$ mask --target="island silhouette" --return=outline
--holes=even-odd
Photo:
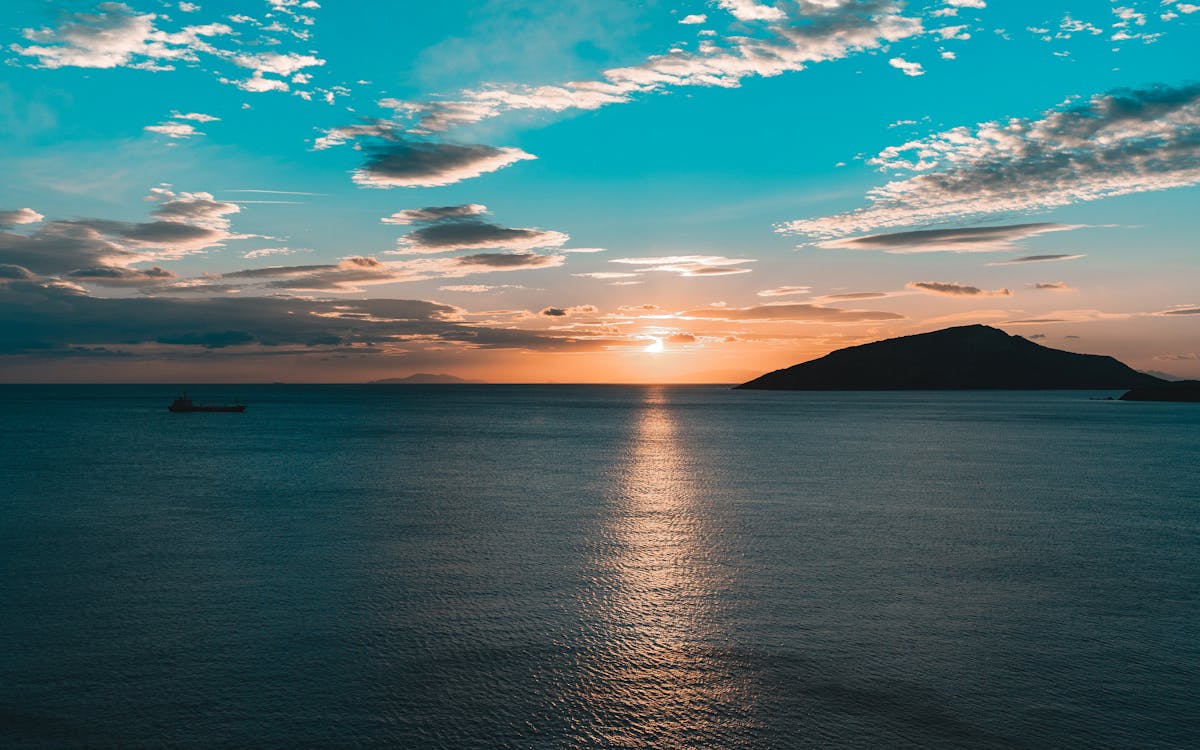
[[[478,384],[484,381],[464,379],[453,375],[441,373],[416,373],[406,377],[398,378],[389,378],[370,381],[370,384]]]
[[[1109,356],[1075,353],[1049,348],[989,326],[977,324],[949,328],[840,349],[819,358],[763,375],[734,388],[769,390],[838,390],[1125,389],[1159,385],[1167,381],[1135,370]]]
[[[1183,402],[1200,402],[1200,381],[1194,380],[1184,380],[1136,388],[1121,396],[1119,400],[1128,401],[1160,401]]]

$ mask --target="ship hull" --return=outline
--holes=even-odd
[[[246,407],[244,405],[226,406],[201,406],[179,407],[173,405],[168,407],[169,411],[177,413],[204,412],[234,412],[239,413],[244,412]]]

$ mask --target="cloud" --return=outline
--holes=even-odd
[[[992,252],[1013,250],[1016,242],[1043,234],[1078,229],[1081,225],[1073,225],[1049,223],[1027,223],[1007,225],[921,230],[860,236],[828,240],[817,243],[821,247],[842,249],[877,250],[894,253],[908,253],[941,251],[958,252]]]
[[[756,296],[765,297],[786,296],[800,294],[807,294],[811,292],[811,287],[807,286],[784,286],[771,289],[758,291]]]
[[[177,193],[165,188],[152,188],[149,196],[151,200],[162,201],[152,213],[159,218],[172,222],[179,222],[223,232],[228,230],[230,226],[229,216],[240,212],[240,207],[235,203],[216,200],[210,192],[187,192]]]
[[[465,205],[431,207],[412,209],[404,209],[382,219],[382,223],[389,224],[403,225],[432,223],[448,219],[456,219],[479,216],[488,213],[487,207],[480,204],[463,204]]]
[[[907,283],[908,288],[941,295],[954,296],[1011,296],[1010,290],[1006,289],[987,291],[973,286],[950,282],[924,281],[920,282],[911,282]]]
[[[684,255],[637,258],[623,258],[610,260],[615,263],[644,266],[640,271],[672,272],[684,277],[715,276],[748,273],[751,269],[736,267],[741,264],[755,262],[755,259],[739,258],[729,258],[721,256]]]
[[[494,85],[460,91],[455,98],[421,103],[384,98],[379,104],[412,121],[414,132],[435,132],[517,111],[563,112],[571,109],[588,110],[631,101],[636,96],[693,86],[736,88],[748,77],[768,77],[803,69],[814,63],[834,60],[876,49],[923,33],[921,19],[903,15],[901,3],[891,0],[832,1],[790,3],[782,7],[745,0],[721,0],[719,6],[753,27],[719,39],[705,39],[695,51],[678,47],[631,66],[605,70],[597,80],[570,81],[553,85]]]
[[[1195,361],[1200,360],[1200,354],[1194,353],[1181,353],[1179,354],[1174,354],[1156,355],[1153,359],[1165,361]]]
[[[571,275],[578,277],[602,280],[621,279],[625,279],[637,277],[638,273],[614,272],[589,272],[585,273],[576,273]]]
[[[399,240],[399,249],[387,254],[429,254],[471,249],[498,248],[513,250],[528,250],[538,248],[558,247],[569,240],[569,236],[562,232],[523,228],[508,228],[480,221],[456,221],[444,220],[413,230]]]
[[[145,131],[164,135],[170,138],[175,139],[188,138],[197,135],[205,135],[199,131],[192,125],[187,123],[166,121],[155,125],[144,126]]]
[[[506,289],[516,289],[525,288],[518,285],[493,285],[472,284],[468,285],[449,285],[439,287],[439,290],[444,291],[464,293],[484,293]]]
[[[1046,254],[1042,255],[1037,255],[1025,256],[1009,260],[992,262],[987,265],[1002,265],[1019,263],[1063,261],[1079,259],[1086,256],[1083,254]]]
[[[480,253],[464,256],[440,258],[422,258],[399,261],[381,261],[373,257],[355,256],[344,258],[335,264],[319,264],[269,267],[246,269],[223,274],[221,278],[227,280],[249,280],[272,289],[285,289],[294,291],[359,292],[366,286],[444,278],[455,278],[474,274],[559,267],[564,263],[562,255],[542,255],[530,252],[515,253]]]
[[[707,14],[690,14],[679,20],[679,23],[685,25],[691,25],[704,24],[707,20]]]
[[[540,268],[561,266],[563,260],[562,256],[550,255],[540,255],[533,253],[483,253],[447,259],[443,259],[448,267],[499,270],[529,268]]]
[[[217,201],[209,193],[175,193],[164,188],[154,188],[149,197],[160,202],[152,213],[153,221],[132,222],[93,218],[44,222],[28,233],[0,232],[0,263],[13,263],[45,275],[63,274],[77,269],[105,267],[126,268],[137,263],[175,259],[187,254],[219,246],[226,240],[245,237],[231,232],[229,216],[240,211],[236,204]]]
[[[829,300],[855,300],[884,298],[890,296],[887,292],[858,292],[856,293],[846,293],[826,295],[822,299]]]
[[[36,275],[24,267],[12,264],[0,264],[0,280],[31,280],[36,278]]]
[[[1077,291],[1064,282],[1060,281],[1054,282],[1037,282],[1026,285],[1036,290],[1057,291]]]
[[[126,4],[115,2],[102,2],[95,13],[71,13],[57,28],[23,29],[24,38],[34,43],[24,47],[14,43],[10,48],[19,55],[35,58],[37,66],[47,68],[79,67],[86,68],[112,68],[125,66],[155,70],[169,68],[164,62],[181,60],[194,61],[196,51],[211,52],[213,48],[202,38],[230,34],[233,30],[225,24],[210,24],[203,26],[189,26],[172,33],[157,29],[154,22],[159,16],[153,13],[137,14]]]
[[[662,308],[658,305],[652,304],[641,304],[643,305],[625,306],[618,307],[619,312],[634,313],[648,313],[661,312]]]
[[[1200,307],[1194,306],[1180,306],[1159,312],[1154,314],[1162,316],[1181,316],[1200,315]]]
[[[6,228],[19,225],[38,223],[44,219],[43,215],[29,208],[21,208],[13,210],[0,210],[0,228]]]
[[[542,309],[538,314],[544,317],[568,317],[581,314],[595,314],[599,312],[599,309],[593,305],[579,305],[568,307],[547,307]]]
[[[223,82],[233,83],[242,90],[254,93],[261,93],[271,91],[289,91],[290,87],[285,81],[265,78],[261,72],[255,71],[248,79],[237,81],[232,81],[228,79],[222,79]]]
[[[65,279],[74,282],[91,284],[110,287],[145,287],[149,285],[156,285],[176,278],[176,274],[157,266],[142,270],[104,266],[76,269],[64,275]]]
[[[241,255],[245,259],[253,259],[277,255],[290,255],[305,252],[312,252],[307,250],[300,250],[282,247],[276,248],[262,248],[249,251]]]
[[[755,306],[740,308],[704,308],[685,311],[676,315],[681,318],[739,321],[784,321],[840,323],[856,323],[904,319],[904,316],[892,312],[859,310],[847,310],[812,304],[797,304],[778,304]]]
[[[392,142],[370,146],[365,149],[368,158],[353,174],[353,181],[363,186],[379,188],[404,187],[431,187],[448,185],[498,170],[522,160],[529,160],[537,158],[517,148],[416,141],[394,138]]]
[[[326,61],[310,55],[302,55],[294,53],[266,53],[237,55],[232,58],[232,62],[241,67],[263,74],[269,73],[284,77],[289,76],[307,67],[323,66]]]
[[[761,21],[774,22],[784,20],[787,16],[783,11],[771,5],[758,3],[753,0],[718,0],[719,7],[730,12],[734,17],[741,21]]]
[[[833,216],[792,221],[777,227],[779,232],[829,239],[890,227],[910,226],[993,214],[1044,210],[1081,202],[1200,183],[1200,83],[1174,87],[1161,85],[1138,89],[1122,89],[1080,101],[1072,100],[1035,118],[981,123],[973,128],[961,127],[886,149],[870,161],[885,171],[914,175],[894,180],[868,193],[869,206]]]
[[[274,90],[287,91],[290,87],[284,80],[265,77],[269,74],[284,77],[292,76],[305,68],[323,66],[326,61],[311,55],[303,55],[295,53],[267,53],[233,55],[230,59],[235,65],[252,71],[251,78],[234,82],[240,89],[252,92],[261,92]],[[309,76],[294,76],[293,81],[297,83],[309,83]]]
[[[358,292],[366,285],[377,285],[412,280],[413,275],[406,268],[383,262],[371,257],[352,256],[341,259],[337,264],[323,264],[270,267],[237,271],[223,274],[222,279],[239,279],[264,280],[266,287],[299,291]]]
[[[22,279],[0,280],[0,354],[32,354],[46,357],[77,356],[76,347],[147,350],[128,352],[131,356],[172,357],[203,349],[229,356],[326,352],[335,347],[353,347],[352,352],[383,352],[389,347],[407,349],[424,346],[553,351],[595,351],[614,345],[630,345],[630,339],[608,333],[533,331],[462,323],[463,310],[454,306],[423,300],[388,299],[328,300],[275,296],[238,297],[229,296],[201,299],[144,296],[112,298],[93,297],[71,285]]]
[[[915,77],[924,75],[925,71],[920,63],[911,62],[899,57],[895,57],[888,60],[889,65],[900,70],[905,76]]]

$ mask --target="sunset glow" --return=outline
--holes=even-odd
[[[961,2],[693,3],[678,8],[629,2],[453,4],[444,8],[371,8],[372,22],[362,23],[355,3],[70,3],[67,8],[20,0],[5,18],[0,198],[0,379],[11,381],[363,381],[432,371],[492,382],[735,382],[854,344],[965,323],[985,323],[1056,348],[1110,354],[1139,369],[1198,378],[1195,216],[1200,90],[1191,70],[1200,15],[1186,2],[1126,5]],[[630,353],[671,353],[650,366]]]

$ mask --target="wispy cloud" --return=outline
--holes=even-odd
[[[827,240],[889,227],[918,225],[993,214],[1042,210],[1109,197],[1190,185],[1200,182],[1200,84],[1120,90],[1081,101],[1071,101],[1036,118],[981,123],[974,128],[961,127],[883,150],[872,162],[885,171],[916,174],[893,181],[868,193],[871,206],[827,217],[798,220],[781,225],[778,231]]]
[[[367,286],[447,278],[455,278],[477,274],[553,268],[561,266],[565,260],[563,255],[546,255],[529,252],[508,253],[476,253],[464,256],[435,258],[419,258],[396,261],[382,261],[370,256],[350,256],[332,264],[318,264],[291,266],[273,266],[241,270],[223,274],[221,278],[226,280],[249,281],[269,289],[347,293],[361,292]]]
[[[610,262],[644,267],[639,271],[672,272],[684,277],[694,277],[717,276],[747,273],[752,269],[740,267],[742,264],[753,263],[757,259],[743,258],[729,258],[722,256],[689,255],[635,258],[624,258],[614,259]]]
[[[1001,261],[992,262],[988,264],[992,266],[1022,263],[1063,261],[1074,260],[1086,257],[1084,254],[1044,254],[1042,255],[1032,255]]]
[[[421,102],[386,99],[379,103],[413,122],[417,132],[435,132],[520,110],[558,112],[574,109],[589,110],[632,100],[635,96],[692,86],[738,87],[745,78],[773,76],[802,69],[814,63],[844,58],[921,34],[924,30],[920,18],[903,15],[902,4],[893,0],[861,0],[857,2],[809,2],[779,6],[743,0],[720,0],[719,6],[740,21],[754,23],[753,33],[741,28],[738,33],[702,42],[696,51],[679,48],[651,57],[637,65],[606,70],[597,80],[572,81],[550,86],[492,85],[460,92],[452,98]]]
[[[894,253],[944,252],[987,252],[1010,251],[1022,240],[1048,233],[1077,229],[1081,226],[1050,223],[1026,223],[1022,224],[921,230],[869,235],[828,240],[817,243],[821,247],[842,249],[877,250]]]
[[[717,307],[703,308],[684,311],[677,314],[680,318],[737,321],[786,321],[840,323],[851,323],[872,322],[904,319],[903,315],[891,312],[863,310],[849,310],[812,304],[784,303],[739,308]]]
[[[790,295],[807,294],[811,292],[811,286],[783,286],[770,289],[758,291],[756,296],[765,297],[790,296]]]
[[[951,282],[929,281],[907,283],[908,288],[930,293],[949,296],[970,297],[987,296],[991,297],[1000,296],[1011,296],[1011,291],[1007,289],[990,290],[983,290],[974,286]]]
[[[1027,286],[1036,290],[1061,292],[1070,291],[1077,291],[1066,283],[1061,281],[1054,282],[1036,282],[1028,284]]]

